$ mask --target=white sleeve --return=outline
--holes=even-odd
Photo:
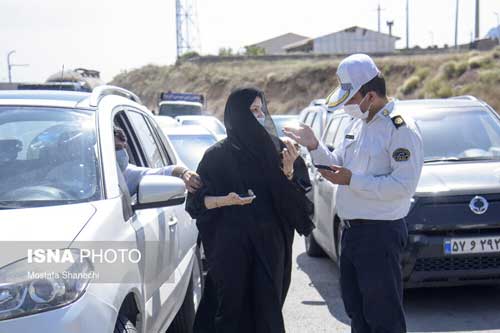
[[[357,192],[359,195],[369,199],[390,200],[413,196],[416,190],[422,169],[424,156],[422,139],[420,134],[417,129],[413,130],[405,126],[396,130],[392,137],[389,151],[391,155],[391,173],[386,175],[377,176],[353,174],[351,179],[350,188]]]
[[[331,153],[326,146],[321,142],[320,142],[316,150],[310,151],[310,154],[314,164],[317,165],[325,165],[329,166],[334,165],[342,166],[342,153],[341,148],[336,149]]]
[[[169,165],[169,166],[161,168],[148,169],[146,173],[146,174],[151,175],[157,175],[172,176],[173,170],[175,169],[176,165]]]

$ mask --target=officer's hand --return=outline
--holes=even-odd
[[[231,192],[223,199],[223,204],[224,206],[241,205],[247,205],[252,203],[255,198],[256,197],[241,198],[237,193]]]
[[[342,167],[333,165],[329,167],[333,170],[331,171],[327,170],[319,169],[318,170],[324,178],[333,183],[333,184],[344,185],[349,185],[351,181],[352,173],[349,169]]]
[[[189,170],[184,173],[182,178],[185,184],[187,189],[190,193],[195,193],[200,187],[201,189],[202,183],[201,179],[199,176],[196,172]]]
[[[306,147],[309,151],[317,149],[319,143],[312,129],[307,125],[301,123],[299,128],[287,127],[284,128],[283,133],[287,136],[291,138],[301,145]]]

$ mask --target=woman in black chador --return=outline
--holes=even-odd
[[[224,333],[265,332],[276,333],[285,332],[281,310],[290,284],[292,245],[294,229],[301,234],[309,234],[313,227],[308,215],[310,208],[304,192],[311,186],[303,160],[298,155],[293,143],[279,141],[262,92],[253,88],[242,88],[234,91],[228,98],[224,116],[228,137],[211,147],[205,154],[199,165],[198,172],[204,185],[197,193],[188,195],[186,209],[197,222],[209,267],[207,288],[212,285],[213,290],[206,290],[209,300],[203,300],[196,318],[195,331]],[[216,304],[216,313],[211,314],[210,306],[203,307],[203,303]]]

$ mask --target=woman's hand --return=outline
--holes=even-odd
[[[299,153],[293,141],[289,139],[286,139],[282,141],[284,142],[286,146],[287,147],[283,149],[282,153],[283,169],[282,169],[286,177],[290,179],[293,177],[294,168],[293,170],[294,163],[299,156]]]
[[[243,205],[247,205],[252,203],[255,198],[254,196],[250,197],[243,198],[238,195],[237,193],[232,192],[223,198],[223,200],[224,206]]]

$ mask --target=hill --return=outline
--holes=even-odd
[[[150,109],[155,110],[159,91],[170,91],[202,93],[207,97],[208,110],[219,116],[222,115],[226,98],[234,87],[245,85],[254,85],[264,90],[267,96],[271,112],[276,114],[297,113],[313,99],[326,97],[337,82],[335,74],[340,58],[294,59],[272,60],[264,58],[234,59],[211,61],[184,61],[171,66],[163,66],[149,65],[119,74],[111,83],[131,90],[138,94]],[[401,99],[426,98],[437,98],[461,95],[473,95],[484,100],[500,112],[500,46],[491,51],[481,52],[454,53],[435,55],[389,56],[374,58],[388,82],[388,94]]]

